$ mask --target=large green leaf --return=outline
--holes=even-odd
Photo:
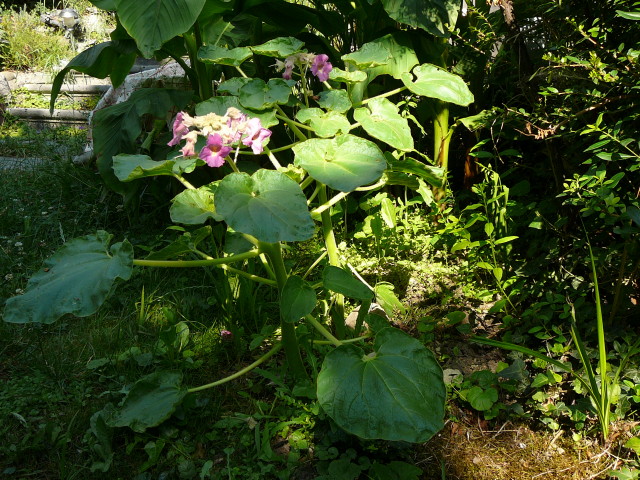
[[[310,126],[319,137],[332,137],[340,132],[344,133],[348,133],[351,127],[350,123],[346,117],[340,113],[332,111],[325,112],[318,108],[306,108],[299,110],[295,118],[301,122],[309,124]]]
[[[311,285],[298,276],[293,275],[289,277],[281,293],[280,304],[281,315],[284,321],[290,323],[296,322],[301,318],[311,313],[315,307],[317,299],[315,291]]]
[[[300,52],[304,43],[301,41],[293,37],[279,37],[268,41],[260,45],[249,47],[256,54],[280,58],[284,58],[298,52]]]
[[[215,183],[194,189],[187,189],[180,193],[172,200],[172,204],[170,208],[170,215],[173,222],[185,224],[201,224],[210,219],[217,221],[221,221],[222,217],[216,213],[214,202],[214,196],[217,187]]]
[[[171,176],[175,174],[189,173],[193,171],[197,166],[206,164],[197,157],[175,157],[177,158],[161,161],[156,161],[145,155],[120,154],[113,157],[113,171],[120,181],[126,182],[141,178],[166,175]]]
[[[343,269],[335,266],[326,266],[322,273],[323,281],[323,285],[326,289],[345,296],[351,298],[364,301],[373,299],[374,293],[369,287],[356,278],[350,273]]]
[[[284,104],[288,102],[292,86],[295,82],[277,78],[272,78],[266,83],[261,79],[253,79],[241,87],[239,93],[239,101],[245,108],[256,110],[262,110],[273,107],[278,104]]]
[[[252,56],[252,51],[247,47],[241,47],[229,49],[221,46],[211,45],[207,45],[200,48],[198,52],[198,59],[205,63],[212,63],[233,66],[239,66],[246,60]]]
[[[352,191],[361,186],[370,184],[380,178],[387,165],[384,156],[378,147],[372,142],[350,134],[346,134],[330,139],[310,139],[293,147],[295,155],[295,165],[302,167],[308,172],[310,176],[336,190],[347,192]]]
[[[229,107],[234,107],[241,111],[250,117],[255,117],[260,119],[261,124],[265,129],[278,124],[279,122],[275,116],[275,111],[273,110],[258,112],[251,110],[242,106],[236,96],[219,96],[217,97],[213,97],[196,105],[196,115],[201,116],[212,113],[223,116]]]
[[[113,171],[113,156],[124,153],[135,153],[137,149],[136,140],[142,131],[142,123],[144,116],[148,114],[156,118],[164,118],[171,109],[183,109],[191,98],[191,92],[187,91],[157,88],[149,88],[135,91],[127,101],[97,111],[94,117],[93,124],[94,149],[98,158],[97,162],[100,173],[109,187],[118,192],[124,192],[123,184],[118,180]]]
[[[404,32],[397,32],[379,38],[365,44],[357,51],[341,56],[344,62],[352,65],[358,69],[367,69],[368,80],[370,81],[377,76],[383,74],[387,74],[399,79],[419,63],[411,42],[410,36]]]
[[[322,108],[336,112],[343,113],[347,112],[351,108],[352,104],[349,98],[348,92],[345,90],[336,89],[332,90],[327,90],[320,92],[318,99],[318,103]]]
[[[117,279],[128,280],[131,275],[133,263],[133,247],[128,241],[120,242],[108,248],[112,235],[99,230],[95,235],[89,235],[71,240],[61,247],[54,255],[44,262],[43,266],[28,282],[25,294],[7,299],[4,315],[4,321],[15,323],[52,323],[65,314],[71,314],[82,317],[95,313],[110,293]]]
[[[249,234],[264,242],[274,243],[280,241],[302,241],[311,238],[314,233],[314,225],[307,206],[306,198],[298,183],[279,171],[261,169],[251,176],[244,173],[233,173],[226,176],[220,183],[214,199],[217,213],[237,232]]]
[[[91,47],[85,50],[72,59],[55,77],[52,86],[50,105],[50,112],[53,112],[55,105],[55,101],[59,93],[65,77],[70,70],[74,70],[97,78],[104,78],[111,75],[111,81],[114,87],[119,86],[124,80],[129,72],[135,61],[137,54],[136,50],[124,40],[117,42],[104,42]]]
[[[462,0],[381,0],[383,7],[390,17],[397,21],[411,26],[415,28],[421,28],[434,35],[440,37],[448,37],[449,33],[446,25],[451,27],[455,26],[459,12],[461,8]]]
[[[128,427],[137,432],[143,432],[148,428],[155,427],[170,417],[187,393],[186,389],[181,386],[182,374],[175,372],[159,371],[146,376],[136,382],[126,396],[121,408],[108,420],[108,424],[113,427]]]
[[[440,167],[429,165],[409,157],[405,157],[400,160],[395,159],[391,154],[385,154],[385,157],[389,165],[391,172],[396,172],[409,173],[417,176],[433,186],[441,187],[444,175],[444,170]]]
[[[166,42],[177,36],[181,35],[190,29],[198,17],[206,0],[115,0],[119,20],[127,31],[135,40],[144,57],[149,58]]]
[[[409,90],[418,95],[439,99],[443,101],[463,106],[467,106],[474,101],[473,95],[462,78],[434,65],[427,64],[423,64],[416,67],[412,72],[416,77],[415,82],[411,73],[404,73],[401,77],[402,81]]]
[[[404,151],[410,151],[414,149],[414,143],[408,121],[399,114],[397,106],[386,98],[376,98],[367,103],[366,107],[355,109],[354,114],[354,119],[361,124],[361,125],[369,135],[388,144],[396,149]]]
[[[343,429],[362,438],[414,442],[425,442],[443,427],[444,407],[446,393],[441,369],[432,353],[419,342],[403,332],[393,328],[385,328],[377,334],[373,353],[367,354],[360,348],[352,344],[340,346],[326,356],[317,383],[317,397],[323,409]]]

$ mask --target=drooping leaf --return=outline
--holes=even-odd
[[[450,35],[446,26],[454,27],[457,21],[458,14],[461,8],[462,0],[381,0],[383,7],[390,17],[399,22],[417,28],[421,28],[435,36],[442,37],[447,37]]]
[[[344,269],[334,266],[326,266],[322,274],[324,287],[329,290],[343,295],[349,298],[365,301],[373,299],[374,293],[370,288]]]
[[[413,74],[407,73],[402,74],[401,79],[407,88],[415,94],[428,97],[463,106],[467,106],[474,101],[473,95],[462,78],[434,65],[427,64],[423,64],[418,66],[413,70]],[[413,76],[416,76],[415,82]]]
[[[301,318],[311,313],[315,307],[317,299],[315,291],[311,285],[298,276],[292,274],[288,279],[281,293],[280,304],[281,315],[284,321],[290,323],[296,322]]]
[[[112,235],[99,230],[96,234],[73,239],[61,247],[54,255],[44,262],[43,266],[28,282],[25,293],[8,299],[4,312],[4,320],[13,323],[52,323],[65,314],[71,314],[82,317],[95,313],[110,293],[117,279],[128,280],[131,275],[133,263],[133,247],[127,240],[109,246]]]
[[[264,242],[274,243],[280,241],[301,241],[309,239],[314,233],[314,225],[307,206],[306,198],[299,185],[282,172],[260,169],[251,176],[244,173],[233,173],[226,176],[220,183],[214,199],[217,213],[237,232],[249,234]]]
[[[346,133],[351,129],[351,124],[345,116],[337,112],[331,111],[326,113],[318,108],[305,108],[298,111],[296,115],[296,119],[303,123],[307,123],[319,137],[332,137],[341,132]]]
[[[128,427],[137,432],[143,432],[148,428],[157,426],[170,417],[181,402],[188,391],[181,386],[182,375],[176,372],[160,371],[148,375],[137,381],[130,390],[125,398],[122,406],[109,420],[109,425],[113,427]]]
[[[293,150],[295,154],[295,165],[302,167],[308,172],[310,176],[336,190],[347,192],[352,191],[361,186],[370,184],[380,178],[387,165],[384,156],[378,147],[372,142],[357,136],[346,134],[330,139],[310,139],[294,146]]]
[[[640,21],[640,11],[626,11],[616,10],[617,15],[623,18],[631,20]]]
[[[215,113],[218,115],[224,115],[229,107],[233,107],[236,108],[248,116],[251,117],[259,118],[262,126],[268,128],[278,124],[279,122],[275,116],[275,110],[270,110],[258,112],[249,109],[242,106],[236,96],[219,96],[217,97],[213,97],[196,105],[196,115],[201,116],[210,113]]]
[[[262,110],[273,107],[278,104],[284,104],[288,101],[291,91],[292,84],[295,82],[277,78],[272,78],[266,83],[261,79],[253,79],[240,88],[239,95],[239,100],[241,105],[249,109],[258,110]]]
[[[304,44],[305,43],[293,37],[278,37],[256,46],[251,46],[250,49],[256,54],[272,57],[284,58],[296,53],[300,52]]]
[[[247,47],[240,47],[229,49],[221,46],[211,45],[205,45],[198,50],[198,57],[202,62],[207,63],[219,64],[231,66],[239,66],[246,60],[252,56],[252,51]]]
[[[384,310],[387,315],[392,316],[395,310],[405,314],[406,309],[400,300],[399,300],[394,291],[394,285],[388,282],[377,282],[374,289],[376,300]]]
[[[183,191],[174,197],[170,209],[170,215],[173,222],[185,224],[201,224],[210,219],[221,222],[222,218],[216,211],[214,204],[214,198],[217,187],[216,183],[208,185],[205,185],[196,189],[188,189]]]
[[[362,438],[414,442],[425,442],[443,427],[444,407],[446,393],[441,369],[432,353],[417,340],[394,328],[384,328],[376,336],[373,354],[367,354],[360,348],[352,344],[338,347],[326,356],[317,382],[317,397],[323,409],[343,429]]]
[[[151,58],[156,51],[161,48],[164,43],[188,31],[194,24],[207,0],[138,0],[134,1],[128,0],[114,0],[120,21],[129,34],[134,38],[140,50],[145,58]]]
[[[144,116],[148,114],[156,118],[164,118],[171,109],[183,109],[191,98],[191,92],[187,91],[157,88],[149,88],[135,91],[127,101],[97,111],[94,117],[93,124],[94,150],[98,158],[97,163],[100,174],[109,187],[118,192],[124,192],[124,185],[118,180],[113,171],[113,155],[128,153],[132,154],[136,152],[136,140],[142,131],[142,121]]]
[[[156,161],[145,155],[120,154],[113,157],[113,171],[120,181],[126,182],[141,178],[156,176],[171,176],[174,174],[191,173],[198,165],[204,165],[205,162],[196,157],[179,157],[172,159],[161,161]]]
[[[55,107],[55,101],[60,91],[66,75],[71,69],[97,78],[105,78],[110,75],[114,88],[120,85],[124,80],[134,63],[137,55],[135,48],[129,48],[132,46],[123,41],[116,43],[110,41],[98,44],[85,50],[72,59],[55,77],[52,86],[50,104],[50,113],[52,113]]]
[[[396,149],[404,151],[411,151],[414,147],[413,139],[407,119],[402,117],[398,111],[398,107],[386,98],[376,98],[367,103],[365,107],[354,109],[354,119],[359,122],[366,132],[373,137],[386,143]]]
[[[366,43],[357,51],[341,56],[344,62],[352,65],[358,69],[366,69],[369,82],[378,75],[387,74],[399,79],[419,63],[418,59],[412,45],[410,36],[405,32],[397,32],[379,38],[370,42]]]
[[[200,242],[201,242],[210,235],[212,230],[210,226],[206,225],[192,232],[186,232],[170,244],[159,250],[153,252],[145,258],[149,260],[159,260],[174,259],[184,254],[193,252]]]
[[[440,187],[442,184],[444,173],[442,168],[427,164],[408,157],[405,157],[400,160],[395,159],[391,154],[385,154],[385,157],[389,165],[391,172],[396,172],[409,173],[418,177],[433,186]]]

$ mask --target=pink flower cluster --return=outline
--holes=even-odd
[[[306,53],[297,53],[286,58],[284,62],[280,60],[276,60],[276,71],[280,71],[284,70],[282,77],[286,80],[290,80],[292,77],[293,68],[297,65],[301,67],[305,66],[310,68],[312,73],[322,82],[327,81],[333,65],[328,61],[329,57],[325,54],[320,54],[318,55]]]
[[[272,132],[262,126],[259,118],[250,118],[234,107],[229,107],[223,117],[213,113],[202,116],[193,117],[184,112],[178,112],[173,125],[173,138],[167,145],[172,146],[178,145],[182,140],[187,141],[181,150],[183,156],[196,156],[195,146],[198,136],[206,137],[206,145],[198,152],[199,157],[212,167],[219,167],[223,165],[226,157],[233,151],[233,145],[239,142],[251,148],[254,154],[260,154],[263,150],[263,142],[270,137]]]

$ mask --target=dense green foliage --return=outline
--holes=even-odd
[[[74,371],[99,378],[97,385],[82,380],[59,396],[46,389],[28,406],[16,401],[6,413],[17,424],[41,423],[7,448],[7,473],[28,472],[21,460],[51,444],[59,455],[59,477],[73,478],[65,461],[68,442],[82,443],[85,454],[73,459],[95,475],[127,475],[125,461],[134,464],[139,478],[167,473],[181,478],[304,478],[307,466],[319,478],[420,478],[405,447],[394,441],[425,442],[461,409],[497,426],[518,419],[556,431],[570,431],[574,441],[612,441],[614,424],[637,420],[640,387],[637,324],[640,311],[640,143],[638,138],[640,25],[639,5],[631,1],[500,1],[461,8],[457,1],[285,2],[168,1],[166,10],[157,13],[149,1],[95,0],[94,5],[117,12],[118,25],[110,40],[76,56],[55,80],[58,89],[66,72],[76,70],[121,83],[137,55],[178,60],[193,90],[145,89],[95,115],[93,136],[104,185],[121,195],[132,226],[117,230],[114,244],[101,225],[86,225],[28,281],[9,279],[3,320],[34,325],[1,327],[19,338],[56,321],[82,329],[68,314],[87,317],[90,332],[101,323],[135,333],[89,356],[78,353]],[[263,154],[236,144],[223,167],[208,168],[206,158],[180,154],[166,127],[177,111],[228,118],[235,110],[259,119],[271,136]],[[36,413],[86,389],[80,438]],[[611,463],[616,478],[638,478],[637,435],[631,426],[617,442],[627,447],[627,466]],[[14,238],[19,228],[2,223],[9,277],[25,245]],[[138,267],[207,267],[206,272],[166,276],[139,271]],[[128,277],[138,299],[125,298],[115,286]],[[325,80],[316,70],[321,52],[334,67]],[[5,392],[31,392],[10,373]],[[502,348],[497,364],[483,361],[488,346]],[[374,297],[391,321],[368,311]],[[438,362],[443,365],[450,410],[442,411],[445,393]],[[273,69],[273,62],[294,68],[293,79]],[[176,120],[172,134],[182,142],[185,126]],[[15,345],[8,341],[0,350],[16,356]],[[244,378],[229,371],[235,359]],[[463,363],[478,356],[478,369]],[[207,139],[206,148],[226,148]],[[239,396],[227,382],[241,384]],[[240,439],[230,447],[225,435]]]

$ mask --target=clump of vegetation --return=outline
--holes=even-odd
[[[22,71],[31,70],[52,72],[58,70],[61,64],[75,55],[70,43],[61,32],[52,31],[44,26],[37,15],[23,9],[18,11],[8,10],[2,11],[0,26],[2,32],[2,43],[0,43],[0,63],[5,70],[18,70]]]

